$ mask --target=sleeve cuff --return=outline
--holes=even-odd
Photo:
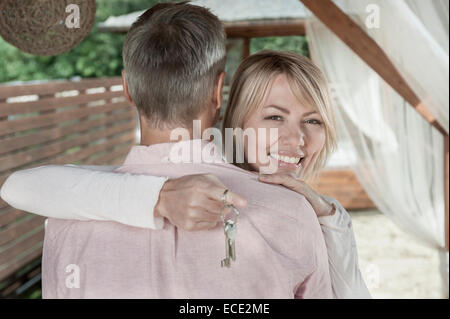
[[[159,197],[160,191],[164,184],[169,179],[166,177],[160,177],[144,175],[130,175],[127,177],[135,178],[137,179],[135,192],[131,192],[127,189],[124,193],[125,196],[121,202],[124,206],[123,208],[128,212],[125,215],[126,220],[124,223],[132,226],[156,230],[162,229],[164,226],[164,217],[158,217],[154,216],[154,209]]]
[[[322,227],[331,228],[337,230],[344,231],[350,227],[351,227],[351,222],[350,217],[346,211],[342,206],[337,200],[333,198],[328,196],[322,195],[323,198],[328,202],[335,205],[336,209],[334,214],[332,215],[318,217],[319,223]]]

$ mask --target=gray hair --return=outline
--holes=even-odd
[[[218,76],[225,68],[225,41],[226,37],[223,26],[219,19],[206,8],[181,2],[183,3],[159,3],[143,13],[131,27],[125,39],[123,47],[123,59],[125,71],[125,79],[129,88],[130,94],[140,113],[145,116],[152,127],[164,127],[187,126],[192,125],[192,121],[203,111],[210,101]]]

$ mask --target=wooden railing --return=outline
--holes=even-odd
[[[16,170],[49,164],[88,164],[93,165],[108,164],[112,165],[120,163],[136,140],[136,113],[123,96],[120,77],[99,79],[89,79],[78,81],[61,81],[42,84],[0,86],[0,185],[2,185],[9,175]],[[17,210],[0,199],[0,296],[5,295],[21,285],[20,280],[11,280],[23,267],[40,258],[42,252],[45,218]],[[34,273],[40,273],[39,269],[35,269]],[[4,284],[9,280],[11,284]]]

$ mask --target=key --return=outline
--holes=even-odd
[[[221,261],[221,266],[229,268],[231,265],[230,259],[234,261],[236,260],[235,249],[235,245],[236,225],[232,220],[228,220],[228,221],[224,223],[225,243],[226,254],[226,258]]]
[[[236,224],[234,223],[232,224],[230,224],[230,226],[228,230],[228,241],[229,255],[234,262],[236,260],[235,243],[235,238],[237,229],[236,228]]]
[[[225,242],[226,256],[225,258],[221,260],[221,267],[225,267],[229,268],[230,266],[230,254],[228,238],[225,238]]]
[[[235,243],[235,239],[237,230],[236,226],[237,222],[237,218],[240,213],[233,205],[225,205],[222,209],[221,214],[223,223],[223,227],[225,236],[225,244],[226,256],[221,262],[221,266],[229,268],[231,265],[231,260],[236,261]]]
[[[225,242],[225,247],[226,257],[221,262],[221,266],[224,267],[230,267],[230,257],[231,253],[229,237],[229,231],[230,223],[228,222],[224,222],[224,226]]]

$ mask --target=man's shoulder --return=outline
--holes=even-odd
[[[317,218],[310,204],[303,195],[290,190],[283,186],[264,183],[259,181],[257,173],[247,171],[229,163],[182,163],[178,164],[170,163],[155,163],[146,165],[124,165],[115,171],[168,177],[173,178],[195,174],[213,174],[230,190],[246,198],[249,204],[259,208],[259,210],[267,210],[280,216],[289,216],[295,219],[300,219],[304,222],[309,223],[314,223]]]

